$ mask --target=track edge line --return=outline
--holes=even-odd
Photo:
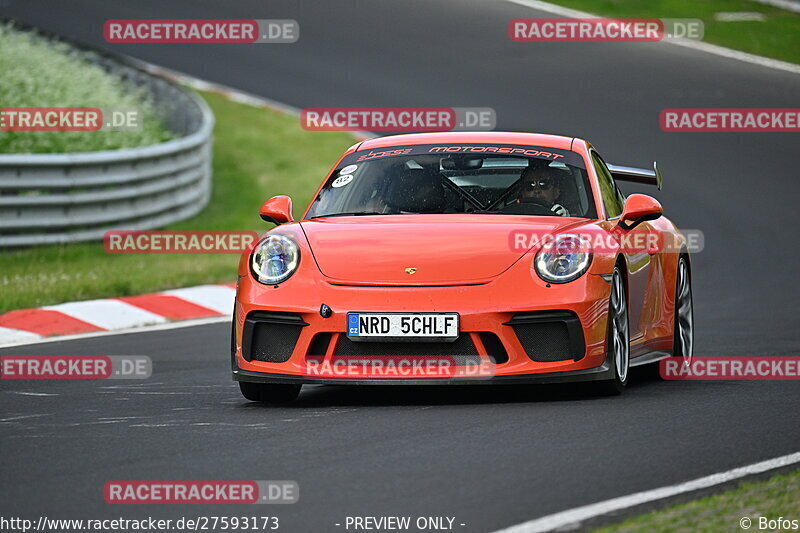
[[[495,533],[541,533],[556,530],[571,530],[590,520],[616,512],[646,504],[700,491],[749,477],[773,471],[790,466],[800,464],[800,451],[790,454],[717,473],[685,482],[652,489],[591,504],[548,515],[495,531]]]

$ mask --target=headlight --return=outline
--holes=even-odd
[[[298,247],[294,240],[287,236],[278,234],[274,234],[266,237],[258,244],[252,253],[250,262],[253,275],[262,284],[277,284],[289,278],[294,272],[299,264],[300,252]]]
[[[534,259],[535,269],[540,278],[547,282],[554,283],[564,283],[572,281],[581,276],[588,269],[593,255],[588,250],[588,246],[582,241],[580,236],[575,234],[562,234],[547,242],[537,254]]]

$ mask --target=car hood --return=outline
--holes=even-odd
[[[307,238],[320,271],[332,280],[346,283],[408,285],[433,284],[453,284],[486,281],[504,272],[528,251],[514,248],[512,241],[513,231],[552,233],[563,231],[566,227],[585,224],[587,219],[501,215],[440,215],[394,215],[322,218],[302,221],[301,226]],[[416,269],[409,274],[406,269]]]

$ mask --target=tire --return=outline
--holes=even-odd
[[[299,395],[302,385],[286,384],[269,384],[245,382],[239,382],[240,390],[242,394],[247,400],[269,404],[278,404],[289,403],[295,400]]]
[[[596,387],[599,394],[604,395],[618,395],[622,393],[627,385],[630,374],[630,334],[627,299],[623,274],[619,267],[615,266],[611,283],[611,295],[609,299],[608,330],[606,342],[607,356],[610,360],[614,371],[614,379],[597,382]]]
[[[674,315],[674,333],[673,356],[683,358],[685,366],[691,364],[693,353],[694,326],[693,315],[693,303],[691,281],[691,274],[687,258],[683,255],[679,260],[676,275],[676,285]]]

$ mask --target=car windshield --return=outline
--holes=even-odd
[[[376,215],[470,213],[481,214],[503,214],[597,218],[586,169],[578,153],[539,147],[499,145],[427,145],[389,148],[379,151],[358,151],[348,155],[329,177],[312,204],[306,217]]]

